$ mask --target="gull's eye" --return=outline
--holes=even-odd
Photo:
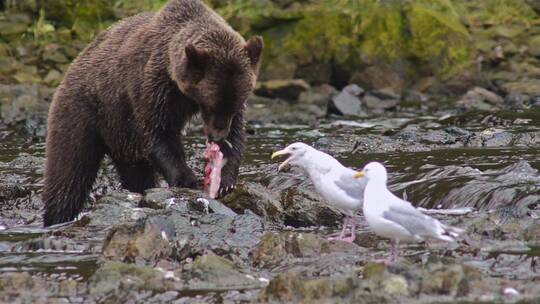
[[[298,149],[295,147],[290,148],[293,150],[294,150]]]

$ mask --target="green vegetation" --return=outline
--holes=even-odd
[[[307,71],[329,71],[336,67],[350,73],[375,65],[389,67],[400,66],[400,74],[411,80],[429,76],[447,79],[462,72],[473,64],[478,50],[490,45],[484,38],[490,35],[512,37],[538,22],[538,14],[523,0],[367,0],[205,0],[238,30],[246,36],[258,34],[265,38],[263,78],[281,78],[304,77],[299,71],[310,66],[318,67]],[[86,43],[118,19],[143,11],[156,10],[166,4],[165,0],[4,0],[5,12],[0,12],[0,41],[11,46],[24,43],[41,47],[51,43],[69,45]],[[22,13],[29,17],[29,22],[15,18]],[[481,41],[483,47],[476,47],[477,40]],[[479,32],[483,39],[474,39]]]

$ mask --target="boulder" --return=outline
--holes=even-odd
[[[362,108],[362,102],[360,96],[365,92],[362,88],[355,84],[350,84],[352,85],[347,86],[337,95],[332,98],[332,102],[331,104],[330,111],[334,110],[338,114],[344,115],[359,116],[365,116],[365,113]]]
[[[259,82],[255,90],[255,94],[260,96],[272,98],[277,98],[293,102],[298,100],[298,98],[302,92],[304,92],[310,89],[310,85],[304,80],[300,79],[287,79],[283,80],[271,80],[263,82]]]
[[[524,79],[520,81],[511,82],[503,84],[500,88],[507,94],[523,94],[527,95],[531,97],[540,96],[540,79]]]
[[[247,209],[258,215],[264,218],[268,221],[277,222],[283,222],[283,215],[284,211],[278,195],[269,191],[267,188],[257,183],[246,182],[246,183],[239,183],[234,192],[226,196],[222,199],[223,203],[230,208],[239,213],[244,213]]]
[[[309,104],[313,104],[322,107],[326,108],[331,101],[333,96],[338,92],[334,87],[326,84],[323,85],[312,87],[312,89],[301,93],[299,97],[299,103]]]
[[[265,284],[261,281],[256,279],[252,276],[241,273],[233,263],[229,260],[219,256],[211,254],[206,254],[196,258],[191,268],[187,274],[189,277],[189,288],[197,290],[208,290],[245,289],[262,288]]]
[[[475,87],[467,92],[461,99],[456,102],[457,105],[466,109],[487,110],[492,110],[497,107],[502,106],[504,102],[503,98],[493,92],[483,88],[479,87]]]
[[[60,72],[54,69],[51,69],[47,74],[44,79],[44,82],[52,86],[57,86],[61,82],[63,78],[63,74]]]
[[[394,108],[400,103],[399,99],[382,99],[378,97],[371,94],[365,94],[367,95],[362,98],[363,103],[367,109],[378,112]]]
[[[271,265],[279,265],[285,262],[289,258],[311,258],[334,252],[340,252],[359,249],[355,245],[343,242],[332,242],[327,240],[316,234],[289,232],[282,232],[278,233],[267,233],[262,237],[260,243],[251,251],[251,256],[255,265],[263,267]]]
[[[355,72],[351,77],[349,81],[351,83],[357,84],[368,89],[381,89],[385,88],[392,91],[396,94],[401,95],[406,87],[406,84],[404,80],[398,73],[391,69],[384,66],[371,66],[361,71]]]
[[[68,57],[65,55],[61,46],[57,44],[49,44],[44,47],[42,55],[42,59],[45,61],[53,63],[60,64],[68,63],[69,61]]]

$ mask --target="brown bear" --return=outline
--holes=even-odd
[[[247,42],[217,14],[199,0],[171,0],[160,12],[139,14],[121,21],[102,33],[75,59],[57,90],[49,111],[46,154],[45,182],[42,197],[45,205],[44,222],[46,226],[73,220],[82,209],[96,177],[100,163],[106,153],[111,157],[117,169],[123,187],[136,193],[155,186],[156,173],[161,174],[170,186],[196,187],[197,183],[194,173],[186,164],[181,135],[183,127],[193,115],[200,113],[208,140],[218,143],[227,161],[223,169],[220,196],[234,189],[245,142],[243,115],[247,99],[254,89],[263,45],[261,37],[253,37]]]

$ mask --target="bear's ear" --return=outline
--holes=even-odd
[[[204,70],[204,69],[208,62],[208,54],[206,51],[201,49],[197,49],[196,47],[191,44],[190,44],[185,47],[185,53],[187,61],[188,67],[191,69]]]
[[[246,44],[245,49],[251,62],[253,66],[257,66],[259,63],[263,48],[263,41],[262,37],[258,36],[255,36],[250,38]]]

